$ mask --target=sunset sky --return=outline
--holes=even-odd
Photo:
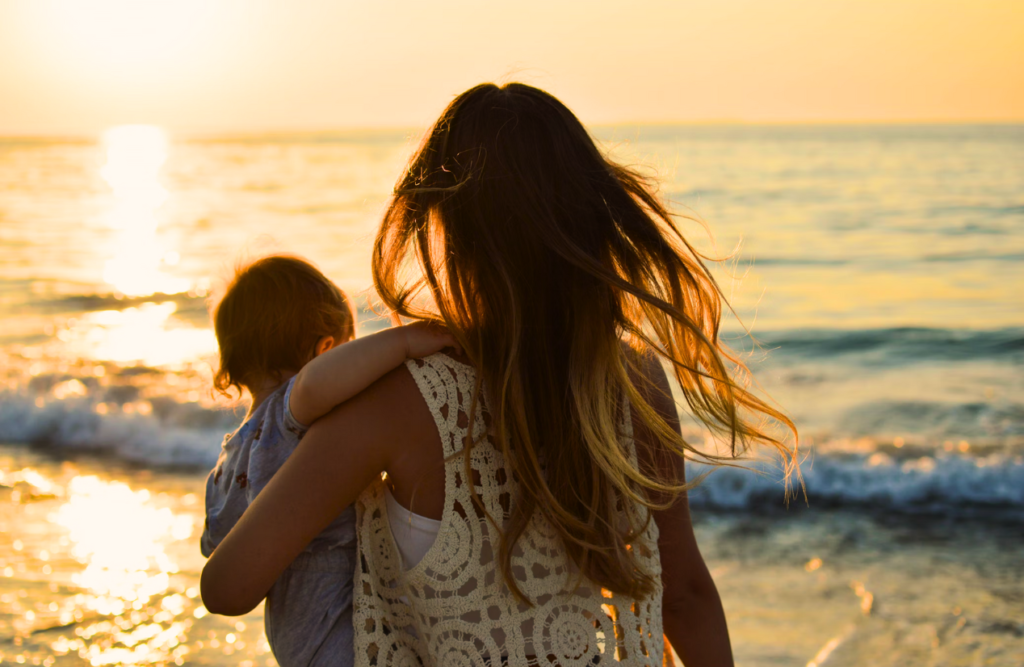
[[[730,121],[1024,121],[1024,2],[1017,0],[661,0],[604,1],[521,0],[517,2],[377,0],[0,0],[0,134],[94,133],[121,123],[155,123],[175,132],[243,132],[425,126],[457,92],[484,80],[521,80],[548,89],[569,104],[587,123]]]

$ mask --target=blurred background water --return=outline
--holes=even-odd
[[[662,195],[683,215],[682,229],[698,249],[724,260],[712,269],[737,312],[725,324],[734,346],[746,353],[762,387],[796,419],[807,455],[803,468],[808,500],[785,509],[779,477],[732,469],[715,472],[692,496],[700,537],[724,594],[740,665],[1021,664],[1024,660],[1024,587],[1019,559],[1024,505],[1024,125],[704,126],[599,127],[594,133],[616,158],[660,179]],[[1,485],[11,502],[0,514],[11,546],[0,546],[0,659],[41,664],[221,663],[270,660],[257,618],[221,620],[206,616],[197,598],[202,471],[214,462],[224,433],[233,429],[244,410],[209,391],[215,345],[206,302],[238,262],[266,252],[294,252],[313,260],[360,304],[361,333],[386,325],[370,311],[369,247],[391,188],[416,143],[415,133],[389,132],[171,139],[155,126],[122,126],[97,139],[0,139],[0,443],[4,443]]]

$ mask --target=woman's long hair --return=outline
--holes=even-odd
[[[550,94],[516,82],[505,86],[479,85],[455,98],[428,133],[397,185],[374,246],[374,283],[386,306],[399,316],[441,320],[449,327],[479,371],[473,410],[485,388],[491,437],[520,488],[506,521],[492,517],[502,534],[498,560],[509,588],[524,601],[511,569],[512,549],[536,511],[554,527],[581,573],[609,590],[642,599],[654,590],[654,579],[639,567],[630,547],[646,524],[624,526],[620,508],[625,500],[658,510],[688,487],[679,478],[638,463],[624,447],[619,425],[625,396],[639,421],[653,433],[661,456],[729,460],[759,442],[782,452],[788,474],[796,451],[762,425],[767,419],[797,432],[790,419],[752,394],[735,377],[746,369],[718,338],[723,298],[711,275],[643,176],[604,157],[574,114]],[[635,387],[640,359],[622,346],[622,340],[659,355],[672,366],[691,413],[732,445],[729,457],[697,452],[649,404],[650,387]],[[464,443],[466,470],[474,441]],[[432,297],[433,307],[422,303],[424,286]]]

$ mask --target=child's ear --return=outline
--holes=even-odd
[[[335,347],[336,342],[334,336],[324,336],[318,340],[315,350],[316,357]]]

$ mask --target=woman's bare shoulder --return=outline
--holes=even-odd
[[[386,472],[391,490],[401,505],[429,518],[439,518],[444,502],[444,463],[443,450],[436,421],[409,369],[403,364],[381,378],[361,393],[340,406],[313,425],[307,435],[337,443],[337,456],[348,456],[346,443],[373,450],[383,465],[377,472]],[[356,460],[349,465],[359,465]]]
[[[622,341],[624,353],[629,361],[627,368],[634,387],[643,394],[646,401],[658,411],[667,414],[675,415],[675,406],[668,377],[658,354],[648,348],[637,349]]]
[[[629,361],[628,368],[631,382],[646,403],[669,428],[679,434],[680,426],[676,403],[672,393],[670,383],[659,356],[651,350],[628,349]],[[656,470],[658,476],[681,481],[685,479],[684,464],[681,458],[669,452],[646,418],[634,409],[631,413],[634,438],[640,463],[649,470]],[[658,500],[663,501],[669,498],[658,496]]]

